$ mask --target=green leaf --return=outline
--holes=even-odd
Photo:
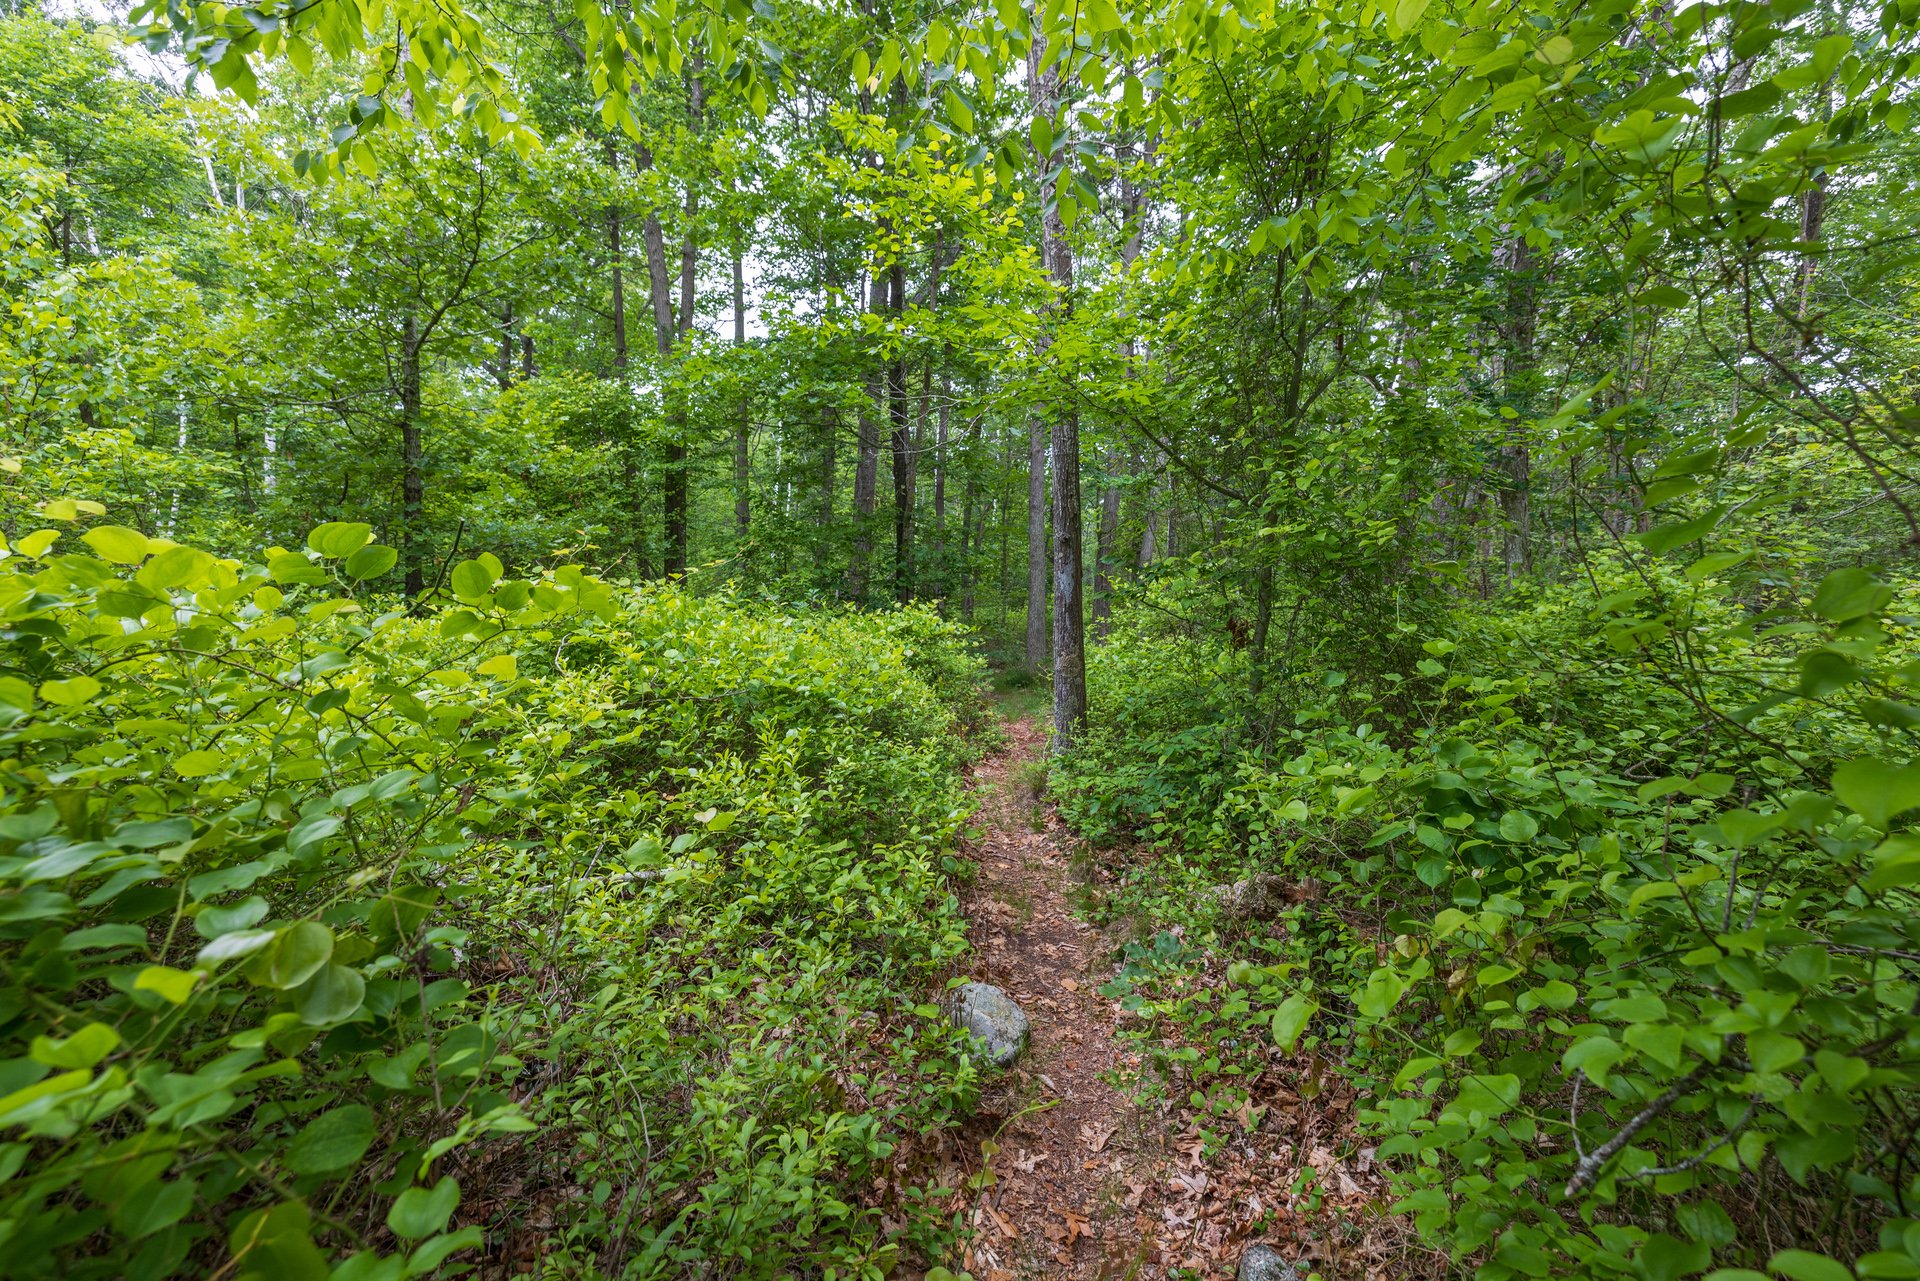
[[[103,559],[114,563],[131,565],[140,563],[148,553],[149,539],[139,531],[119,526],[106,525],[94,527],[82,535],[82,540]]]
[[[1834,622],[1842,622],[1880,612],[1892,601],[1893,589],[1867,570],[1856,568],[1843,568],[1829,573],[1822,581],[1811,603],[1813,612]]]
[[[1719,504],[1701,516],[1685,521],[1660,526],[1634,537],[1652,555],[1662,555],[1704,537],[1717,526],[1728,508]]]
[[[1792,1281],[1855,1281],[1853,1270],[1833,1258],[1803,1250],[1791,1249],[1781,1251],[1773,1255],[1768,1264],[1769,1270]]]
[[[375,1117],[366,1105],[350,1104],[331,1109],[307,1124],[288,1145],[284,1158],[287,1168],[299,1174],[317,1174],[343,1169],[359,1161],[371,1144],[375,1133]]]
[[[1596,1035],[1587,1038],[1568,1048],[1562,1056],[1562,1069],[1570,1075],[1577,1071],[1582,1072],[1596,1084],[1605,1087],[1608,1070],[1626,1054],[1625,1047],[1608,1036]]]
[[[93,699],[102,689],[101,683],[90,675],[81,675],[62,680],[50,680],[42,683],[39,689],[40,699],[57,706],[70,707],[82,705]]]
[[[460,1194],[458,1183],[452,1176],[441,1178],[431,1189],[409,1188],[397,1198],[386,1219],[388,1227],[399,1237],[414,1239],[430,1236],[443,1230],[458,1205]]]
[[[1503,838],[1518,845],[1532,841],[1539,831],[1539,824],[1532,815],[1522,811],[1507,811],[1500,820],[1499,829]]]
[[[309,1026],[325,1026],[344,1021],[359,1009],[365,994],[365,981],[357,971],[348,966],[329,964],[309,978],[294,994],[295,1007],[303,1023]]]
[[[474,599],[484,596],[498,579],[498,573],[489,569],[480,559],[470,559],[460,563],[451,573],[450,584],[455,595],[464,599]]]
[[[345,574],[358,582],[381,576],[391,570],[397,561],[397,551],[393,548],[376,544],[362,547],[348,555],[343,567]]]
[[[134,985],[135,989],[154,991],[171,1004],[181,1005],[191,998],[197,979],[193,973],[158,965],[145,967],[136,979]]]
[[[1284,1051],[1291,1051],[1318,1010],[1318,1003],[1303,993],[1295,993],[1286,998],[1275,1011],[1271,1021],[1273,1038],[1277,1046]]]
[[[1412,31],[1420,21],[1429,6],[1430,0],[1398,0],[1393,11],[1393,25],[1400,32]]]
[[[314,528],[307,537],[307,546],[322,557],[336,559],[347,557],[367,545],[371,538],[371,525],[360,522],[329,522]]]
[[[1832,779],[1833,790],[1841,802],[1851,808],[1875,828],[1887,831],[1892,818],[1920,805],[1920,764],[1896,765],[1871,758],[1860,758],[1835,769]]]
[[[1380,967],[1372,971],[1365,986],[1357,1000],[1357,1005],[1361,1014],[1371,1019],[1383,1019],[1401,999],[1406,989],[1406,982],[1389,967]]]
[[[188,779],[205,777],[221,770],[228,764],[227,758],[218,751],[210,749],[196,749],[183,754],[172,761],[172,769],[180,776]]]
[[[272,944],[250,964],[249,976],[262,985],[284,990],[299,987],[327,964],[333,952],[334,942],[332,932],[326,926],[314,921],[301,921],[278,932]]]
[[[121,1044],[121,1037],[114,1028],[102,1023],[90,1023],[68,1037],[59,1039],[42,1036],[33,1037],[29,1056],[36,1062],[57,1068],[81,1069],[94,1067]]]

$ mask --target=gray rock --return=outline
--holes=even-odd
[[[1285,878],[1265,873],[1260,873],[1226,885],[1215,886],[1208,892],[1226,917],[1235,920],[1271,920],[1290,904],[1289,885]]]
[[[995,1066],[1004,1067],[1012,1063],[1027,1048],[1030,1032],[1029,1021],[1023,1011],[999,987],[978,983],[967,983],[953,992],[952,1013],[955,1022],[981,1040],[985,1055]]]
[[[1243,1255],[1237,1273],[1238,1281],[1301,1281],[1303,1274],[1293,1263],[1287,1260],[1275,1249],[1263,1244],[1256,1244],[1249,1247]]]

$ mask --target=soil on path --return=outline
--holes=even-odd
[[[1037,797],[1046,746],[1046,729],[1025,718],[1007,726],[1011,744],[975,769],[982,837],[972,851],[980,872],[967,904],[975,956],[972,978],[1004,988],[1028,1015],[1032,1028],[1030,1049],[983,1100],[982,1150],[988,1185],[970,1192],[965,1212],[974,1230],[964,1266],[981,1281],[1022,1281],[1042,1277],[1085,1281],[1163,1275],[1157,1240],[1170,1152],[1160,1112],[1139,1107],[1114,1082],[1132,1079],[1138,1066],[1115,1038],[1113,1006],[1095,991],[1111,970],[1096,932],[1073,912],[1072,897],[1079,887],[1056,831],[1058,821]]]

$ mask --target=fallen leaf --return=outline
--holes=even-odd
[[[986,1209],[1003,1236],[1009,1239],[1016,1239],[1020,1236],[1018,1230],[1003,1214],[989,1205]]]

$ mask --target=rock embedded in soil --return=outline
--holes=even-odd
[[[982,1042],[985,1055],[995,1066],[1004,1067],[1014,1062],[1027,1047],[1030,1033],[1029,1020],[1017,1004],[1000,988],[982,983],[968,983],[955,990],[953,998],[953,1019]]]
[[[1263,1244],[1257,1244],[1248,1248],[1242,1257],[1237,1275],[1238,1281],[1300,1281],[1301,1274],[1294,1264],[1287,1260],[1275,1249]]]
[[[1283,877],[1265,873],[1259,873],[1230,884],[1212,887],[1210,894],[1227,917],[1234,920],[1271,920],[1292,902],[1287,893],[1288,885]]]

